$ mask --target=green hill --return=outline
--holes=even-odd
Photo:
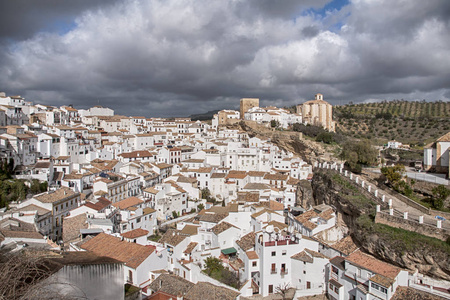
[[[377,144],[385,143],[389,140],[396,140],[414,146],[422,146],[432,141],[450,131],[450,102],[424,102],[426,101],[415,102],[399,100],[374,103],[352,104],[334,106],[334,118],[337,122],[337,131],[356,138],[367,138],[372,140]]]

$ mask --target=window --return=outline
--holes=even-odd
[[[277,264],[273,263],[271,265],[271,271],[272,275],[274,273],[276,273],[276,265]]]
[[[334,266],[332,266],[331,270],[333,271],[331,272],[337,275],[339,274],[338,268]]]
[[[271,294],[273,294],[273,285],[269,285],[268,289],[268,293]]]
[[[282,252],[282,255],[286,255],[287,253],[286,249],[285,251],[284,249]]]
[[[272,251],[271,254],[271,256],[276,256],[276,251]]]
[[[385,294],[387,294],[387,289],[379,285],[372,282],[371,285],[371,287]]]
[[[252,264],[253,267],[256,267],[257,265],[257,261],[253,261]]]

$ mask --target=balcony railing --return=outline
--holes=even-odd
[[[271,269],[271,274],[276,274],[277,273],[277,269],[275,268],[276,269]]]
[[[280,274],[283,275],[284,275],[288,274],[288,270],[286,267],[285,269],[281,269],[281,270]]]
[[[298,242],[297,241],[293,241],[289,239],[284,239],[286,240],[273,241],[269,241],[264,243],[264,246],[268,247],[273,246],[278,246],[287,245],[298,244]]]

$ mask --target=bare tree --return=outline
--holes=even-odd
[[[60,265],[35,253],[29,251],[22,253],[7,254],[3,253],[0,254],[0,300],[25,299],[87,299],[85,293],[75,286],[69,283],[63,282],[59,282],[51,275],[60,269]],[[69,296],[66,294],[75,294],[81,296],[73,297]],[[74,293],[67,293],[67,291],[74,291]]]
[[[280,295],[281,296],[283,300],[286,300],[287,298],[287,294],[290,289],[289,283],[286,283],[278,285],[275,289],[276,294]]]

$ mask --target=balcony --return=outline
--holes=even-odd
[[[274,270],[272,267],[271,272],[271,274],[276,274],[277,273],[277,269],[275,268]]]
[[[283,239],[285,240],[271,241],[265,242],[264,245],[265,247],[278,246],[289,245],[298,244],[298,241],[293,241],[289,239]]]
[[[288,270],[286,267],[285,269],[281,269],[281,270],[280,274],[283,275],[287,275],[288,274]]]

